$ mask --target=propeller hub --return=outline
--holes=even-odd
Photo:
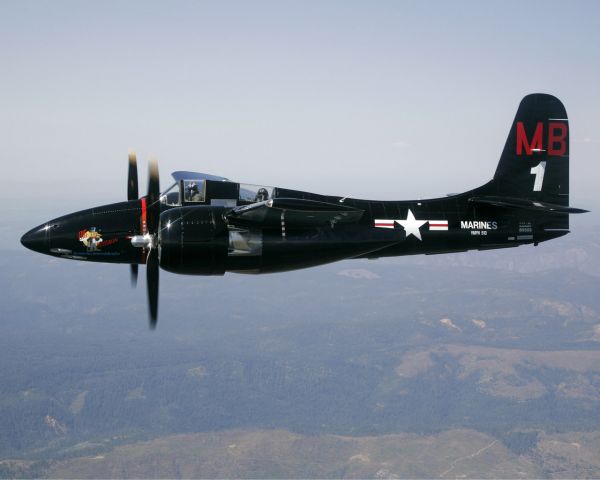
[[[148,233],[143,235],[136,235],[131,237],[131,243],[133,247],[140,248],[149,249],[153,248],[154,244],[154,236]]]

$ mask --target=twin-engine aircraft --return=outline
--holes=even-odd
[[[305,268],[345,259],[386,257],[414,254],[434,254],[513,247],[525,244],[533,244],[563,236],[569,232],[569,214],[586,212],[569,206],[569,128],[565,108],[557,98],[546,94],[530,94],[521,101],[493,179],[484,185],[464,193],[426,200],[378,201],[317,194],[277,187],[245,185],[220,177],[200,173],[179,171],[172,174],[175,183],[161,193],[157,163],[150,161],[148,193],[139,199],[136,156],[129,154],[128,201],[83,210],[48,221],[26,233],[21,240],[23,245],[38,252],[62,258],[101,262],[131,264],[132,284],[136,284],[139,264],[146,264],[150,327],[155,328],[157,320],[159,267],[170,272],[195,275],[222,275],[226,272],[259,274]]]

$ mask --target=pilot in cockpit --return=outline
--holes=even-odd
[[[261,187],[257,192],[255,199],[256,202],[260,202],[265,201],[269,199],[269,194],[267,189],[263,187]]]
[[[185,191],[187,201],[202,201],[197,183],[195,182],[189,182],[186,186],[186,193]]]

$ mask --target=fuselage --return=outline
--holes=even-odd
[[[557,226],[557,216],[470,202],[476,191],[436,199],[399,201],[374,201],[323,195],[281,188],[259,187],[249,190],[249,186],[221,180],[194,179],[196,185],[201,184],[202,196],[193,198],[185,193],[190,179],[181,179],[160,200],[160,226],[157,241],[160,267],[176,273],[210,275],[220,275],[226,272],[249,273],[267,273],[304,268],[351,258],[372,258],[420,254],[434,254],[510,247],[539,242],[568,233],[567,215],[562,215]],[[145,263],[147,251],[132,245],[132,238],[143,233],[146,206],[143,199],[106,205],[77,212],[54,219],[33,229],[23,237],[23,243],[36,251],[63,258],[110,263]],[[335,217],[320,218],[310,210],[281,209],[276,211],[276,222],[253,218],[233,217],[228,214],[237,208],[278,199],[293,199],[348,208],[355,212],[352,222],[336,221]],[[259,198],[251,198],[250,192],[258,191]]]

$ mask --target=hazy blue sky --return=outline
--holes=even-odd
[[[397,1],[158,2],[0,1],[0,156],[2,164],[3,196],[42,190],[41,223],[56,201],[73,202],[74,209],[124,199],[127,148],[137,149],[144,184],[147,156],[158,156],[164,186],[172,170],[191,169],[223,175],[236,180],[300,188],[325,193],[384,199],[434,196],[475,187],[491,178],[519,100],[530,92],[550,92],[563,100],[571,119],[572,199],[579,206],[596,196],[600,140],[600,2],[542,1],[405,2]]]

